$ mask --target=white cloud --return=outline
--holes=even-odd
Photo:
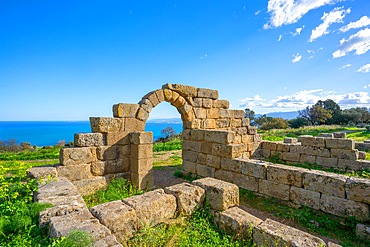
[[[252,98],[248,98],[248,97],[241,100],[241,102],[240,106],[244,106],[249,108],[251,107],[255,107],[259,105],[263,104],[264,99],[257,94],[258,95],[256,95]]]
[[[351,64],[347,64],[342,66],[339,68],[342,69],[348,68],[352,66]]]
[[[294,55],[293,56],[292,63],[296,63],[300,61],[302,58],[302,56],[298,53]]]
[[[351,51],[355,51],[355,54],[360,55],[365,53],[370,50],[370,29],[366,27],[366,29],[361,30],[355,34],[350,36],[347,40],[343,39],[340,42],[340,48],[332,54],[333,58],[337,58],[345,56]]]
[[[255,14],[256,16],[260,14],[261,14],[261,10],[259,10],[255,12]]]
[[[267,12],[271,14],[270,22],[264,25],[265,29],[273,27],[278,27],[289,24],[295,23],[311,10],[315,9],[328,4],[332,4],[337,2],[341,0],[295,0],[297,1],[291,0],[268,0],[268,10]]]
[[[282,40],[283,36],[284,35],[279,35],[278,42],[280,42]]]
[[[367,85],[366,86],[365,84],[364,89],[369,88],[370,88],[370,84]]]
[[[336,8],[331,11],[332,12],[326,13],[324,12],[323,17],[322,15],[321,20],[324,22],[318,26],[313,30],[312,31],[309,41],[312,42],[316,39],[324,35],[329,33],[329,26],[334,23],[340,23],[346,15],[350,13],[350,7],[346,10],[343,9],[343,7],[339,7],[341,8]]]
[[[366,73],[370,72],[370,64],[365,64],[367,65],[364,65],[360,68],[356,71],[358,72]]]
[[[302,27],[298,28],[295,29],[295,32],[291,32],[291,33],[293,37],[299,35],[300,35],[301,31],[303,30],[305,26],[303,25]]]
[[[359,19],[359,20],[355,22],[351,22],[348,24],[340,28],[339,31],[344,32],[346,32],[350,30],[351,29],[356,29],[368,26],[370,25],[370,18],[366,16],[364,16]]]
[[[331,99],[338,103],[342,109],[356,107],[370,107],[370,97],[368,92],[358,92],[342,94],[336,94],[332,91],[324,91],[321,89],[317,89],[313,90],[305,90],[297,92],[291,95],[278,96],[277,98],[269,101],[264,99],[257,101],[250,101],[246,99],[254,99],[252,98],[247,98],[241,101],[240,107],[245,107],[253,109],[265,109],[285,111],[294,110],[300,110],[312,105],[321,100]],[[370,87],[370,84],[366,86]]]

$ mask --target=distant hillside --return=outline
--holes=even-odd
[[[298,111],[292,111],[290,112],[275,112],[267,113],[266,116],[269,117],[279,118],[288,119],[288,120],[290,119],[297,118],[299,114],[298,115]],[[264,114],[256,114],[255,117],[259,117],[263,115]]]

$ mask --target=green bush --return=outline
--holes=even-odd
[[[153,151],[155,152],[164,151],[181,150],[182,148],[182,140],[178,139],[173,139],[173,140],[166,142],[158,142],[154,143],[153,147]]]

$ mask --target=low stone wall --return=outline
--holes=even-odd
[[[370,151],[370,140],[366,140],[363,142],[356,142],[355,144],[355,148],[359,150],[360,151],[366,151],[366,152]]]
[[[370,168],[370,161],[366,160],[366,153],[355,149],[355,142],[351,139],[304,136],[299,136],[298,141],[294,138],[290,138],[286,140],[290,143],[282,143],[266,141],[262,141],[260,146],[254,154],[254,157],[269,158],[273,156],[288,163],[302,163],[317,164],[327,168],[333,168],[341,170],[355,170],[355,171],[363,169]]]
[[[369,221],[370,191],[370,180],[366,179],[342,175],[321,171],[311,170],[285,165],[275,164],[258,160],[252,160],[235,159],[231,160],[226,160],[221,163],[222,169],[215,172],[215,178],[234,183],[240,187],[264,195],[273,197],[300,205],[304,205],[314,209],[345,218],[354,217],[358,220],[363,221]]]
[[[215,217],[215,223],[221,228],[232,234],[250,238],[259,246],[275,246],[278,242],[278,246],[327,246],[323,240],[301,231],[269,219],[264,221],[238,208],[239,202],[239,190],[236,185],[212,178],[207,178],[196,180],[192,184],[186,183],[179,184],[162,189],[153,190],[142,195],[135,196],[121,200],[105,203],[94,207],[88,210],[81,196],[77,191],[76,187],[66,179],[60,178],[40,186],[38,191],[35,195],[35,200],[41,203],[51,203],[55,206],[40,213],[40,226],[49,227],[49,237],[56,237],[66,236],[72,230],[81,230],[92,234],[95,241],[94,246],[99,247],[120,247],[121,243],[133,237],[136,231],[146,226],[154,226],[161,223],[165,223],[179,215],[191,215],[198,207],[202,207],[206,197],[207,197],[212,213]]]

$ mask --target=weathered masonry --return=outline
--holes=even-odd
[[[299,143],[281,143],[263,142],[255,127],[249,125],[249,119],[244,118],[244,110],[229,110],[229,101],[218,99],[218,91],[176,84],[166,84],[162,88],[146,94],[138,104],[119,103],[113,106],[113,117],[90,117],[92,133],[75,134],[75,147],[61,149],[60,165],[56,167],[58,176],[67,178],[75,184],[81,194],[88,194],[106,185],[113,176],[129,177],[134,185],[142,189],[153,188],[152,153],[153,138],[152,133],[143,131],[152,108],[165,101],[176,107],[183,121],[183,152],[183,172],[196,174],[202,177],[213,177],[233,183],[241,187],[264,195],[271,196],[300,205],[303,205],[342,217],[352,217],[365,222],[369,222],[370,188],[370,180],[357,178],[325,172],[274,164],[253,159],[276,155],[288,162],[300,162],[319,163],[325,167],[332,167],[355,170],[370,167],[370,162],[363,160],[364,153],[356,151],[353,140],[337,138],[302,137]]]

